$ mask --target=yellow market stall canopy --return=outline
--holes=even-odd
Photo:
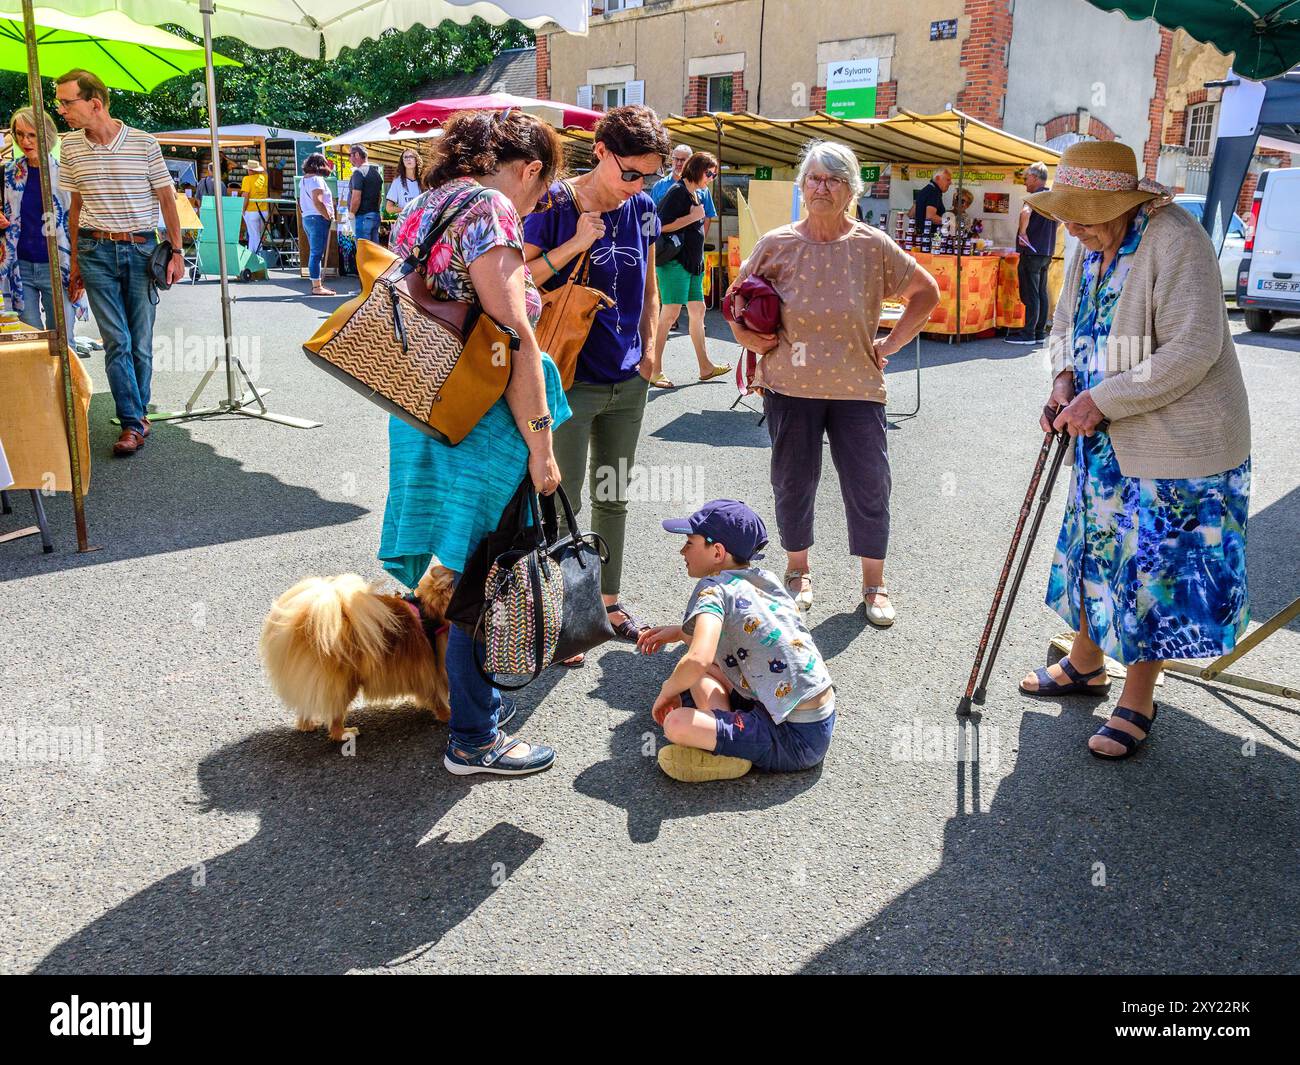
[[[953,109],[929,116],[903,111],[893,118],[851,120],[834,118],[823,111],[802,119],[771,119],[747,112],[737,114],[719,113],[691,118],[673,115],[662,122],[672,139],[702,150],[720,151],[722,163],[743,167],[763,165],[795,166],[806,141],[823,138],[848,145],[863,161],[882,163],[906,163],[915,165],[954,166],[961,161],[968,167],[1023,167],[1040,160],[1053,167],[1060,155],[1050,148],[1010,134]],[[567,136],[591,142],[592,133],[569,129]]]

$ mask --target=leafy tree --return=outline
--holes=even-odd
[[[506,49],[531,45],[534,33],[517,20],[496,27],[476,18],[464,27],[448,21],[434,28],[418,26],[404,32],[389,31],[341,54],[332,61],[306,59],[286,49],[260,50],[234,38],[215,38],[214,50],[242,63],[243,67],[216,67],[219,118],[223,125],[254,123],[335,134],[410,102],[427,82],[477,69]],[[205,126],[202,70],[161,83],[152,93],[113,92],[111,113],[131,125],[150,130]],[[27,100],[26,74],[0,71],[0,105],[4,119]],[[179,27],[166,26],[170,32],[196,40]],[[47,101],[53,97],[52,82],[47,89]],[[64,71],[42,71],[56,76]]]

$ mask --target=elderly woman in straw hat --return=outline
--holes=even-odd
[[[1139,178],[1134,152],[1120,143],[1088,141],[1067,147],[1052,189],[1026,197],[1031,208],[1063,223],[1080,244],[1069,265],[1049,340],[1054,384],[1040,424],[1072,436],[1073,477],[1048,584],[1047,603],[1078,631],[1066,659],[1025,676],[1020,689],[1033,696],[1108,695],[1105,654],[1126,665],[1126,678],[1115,710],[1087,745],[1098,759],[1128,758],[1150,734],[1156,717],[1154,686],[1163,660],[1212,658],[1232,650],[1248,621],[1245,543],[1251,472],[1249,409],[1225,310],[1215,249],[1200,225],[1185,211],[1169,208],[1169,190]]]

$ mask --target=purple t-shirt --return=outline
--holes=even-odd
[[[615,307],[599,310],[579,358],[574,381],[605,384],[625,381],[636,375],[642,354],[640,331],[649,252],[659,234],[660,225],[652,198],[643,191],[629,198],[619,209],[602,213],[607,233],[591,246],[587,285],[604,291],[615,300]],[[549,251],[574,237],[579,213],[561,183],[556,182],[524,221],[524,241]],[[543,287],[557,287],[565,282],[578,260],[577,256]]]
[[[42,204],[39,168],[29,166],[20,209],[20,224],[17,252],[18,259],[36,263],[48,263],[48,254],[46,239],[42,225]]]

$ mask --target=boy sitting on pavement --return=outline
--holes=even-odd
[[[652,654],[669,643],[690,641],[689,648],[661,689],[651,711],[671,744],[659,750],[658,763],[669,776],[687,782],[742,777],[753,766],[765,771],[795,771],[809,768],[823,761],[836,721],[831,677],[794,602],[775,575],[752,564],[768,541],[762,518],[741,501],[714,500],[687,518],[664,520],[663,529],[688,536],[682,551],[690,577],[699,578],[681,625],[644,630],[638,641],[638,651]],[[683,695],[689,692],[695,706],[683,706]]]

